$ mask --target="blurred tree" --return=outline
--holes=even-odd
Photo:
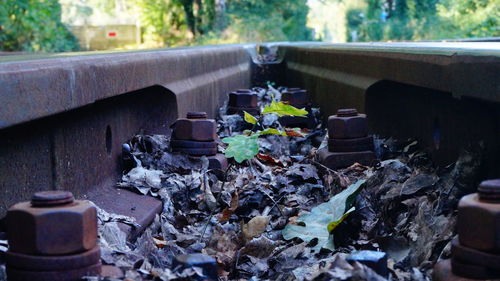
[[[481,37],[496,37],[500,36],[500,0],[442,0],[437,6],[438,14],[443,22],[442,28],[435,30],[437,38],[458,38]]]
[[[228,15],[237,33],[241,36],[243,41],[274,41],[287,40],[291,41],[308,40],[312,40],[312,30],[306,26],[308,10],[307,1],[303,0],[232,0],[227,2],[228,8]]]
[[[215,21],[216,11],[216,7],[215,0],[176,0],[183,6],[186,18],[187,26],[188,24],[189,29],[194,36],[198,35],[202,35],[209,31],[213,29]]]
[[[79,49],[78,41],[61,22],[61,7],[57,0],[2,0],[0,7],[0,49],[7,51],[35,51],[50,52],[73,51]]]
[[[359,35],[359,41],[404,40],[423,40],[479,37],[500,35],[499,21],[500,15],[500,0],[367,0],[367,9],[361,13],[362,23],[352,17],[361,11],[357,10],[347,11],[348,27],[348,35],[354,31]]]
[[[161,42],[167,46],[177,45],[180,42],[185,42],[187,35],[187,31],[185,23],[185,17],[181,3],[176,1],[162,0],[134,0],[134,9],[136,9],[141,22],[143,40],[147,42]]]

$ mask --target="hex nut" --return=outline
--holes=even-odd
[[[172,135],[174,139],[182,140],[205,141],[214,141],[216,138],[216,121],[212,119],[193,119],[181,118],[176,121]]]
[[[358,114],[354,116],[345,116],[333,115],[328,118],[328,133],[330,139],[340,139],[357,138],[366,137],[368,134],[366,114]]]
[[[86,251],[95,247],[97,243],[97,213],[96,209],[89,201],[83,200],[75,200],[73,203],[49,207],[36,207],[32,206],[31,202],[22,202],[14,205],[8,210],[7,217],[8,238],[11,252],[36,255],[66,255]]]
[[[374,151],[374,144],[372,135],[367,137],[347,139],[328,139],[328,147],[330,152],[346,152],[367,151]]]
[[[228,105],[234,107],[249,107],[253,108],[257,107],[257,94],[252,92],[233,92],[229,93],[229,100]]]
[[[451,246],[451,254],[455,259],[467,264],[476,265],[487,268],[494,269],[500,269],[500,254],[494,254],[476,250],[471,248],[466,247],[460,244],[458,238],[453,238]]]
[[[334,170],[349,167],[355,163],[359,163],[363,165],[370,166],[374,164],[377,160],[374,152],[370,151],[348,152],[331,152],[326,148],[322,148],[324,149],[319,149],[317,154],[320,163],[329,168]]]
[[[283,93],[282,98],[281,100],[288,103],[290,105],[301,108],[306,107],[309,102],[309,96],[307,91],[305,90],[300,90],[292,91],[288,91]]]
[[[475,193],[464,196],[459,202],[458,209],[457,228],[460,244],[467,247],[481,251],[490,252],[500,252],[500,204],[484,202],[479,200],[479,195]]]

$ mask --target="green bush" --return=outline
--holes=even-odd
[[[10,51],[49,52],[75,51],[79,49],[79,45],[77,40],[61,22],[61,7],[57,0],[3,0],[0,6],[0,50]]]

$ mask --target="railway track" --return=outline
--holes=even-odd
[[[335,45],[308,43],[269,44],[269,48],[277,50],[276,60],[265,63],[258,62],[254,45],[186,48],[149,51],[41,56],[8,56],[0,59],[1,106],[0,111],[0,215],[4,216],[8,208],[16,202],[29,200],[34,192],[46,190],[69,190],[77,197],[91,200],[109,212],[134,217],[143,228],[135,229],[123,224],[130,238],[137,236],[162,208],[160,200],[113,188],[121,175],[122,144],[136,134],[168,134],[174,120],[190,111],[205,111],[212,118],[231,90],[258,85],[272,80],[281,85],[301,87],[309,91],[315,104],[320,105],[325,116],[333,115],[339,108],[357,108],[370,116],[368,126],[370,133],[401,138],[414,137],[425,146],[438,164],[445,165],[455,162],[462,148],[481,142],[484,147],[483,178],[492,178],[500,176],[500,50],[500,42],[429,43],[376,43]]]

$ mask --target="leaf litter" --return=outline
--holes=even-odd
[[[434,262],[449,255],[449,244],[455,234],[456,206],[460,197],[474,191],[478,178],[482,150],[480,146],[462,152],[456,163],[443,167],[434,165],[425,151],[415,140],[376,139],[376,153],[383,160],[373,168],[355,164],[345,169],[333,171],[319,164],[316,158],[316,150],[325,143],[326,132],[321,125],[310,131],[282,127],[275,114],[265,114],[262,123],[288,135],[259,135],[258,155],[249,161],[238,157],[238,148],[232,151],[237,163],[231,163],[224,185],[220,171],[209,171],[207,158],[193,159],[181,154],[170,152],[168,136],[137,135],[125,145],[123,179],[116,185],[163,200],[163,210],[141,236],[132,242],[128,242],[117,222],[135,223],[133,219],[99,211],[99,231],[103,263],[119,266],[125,273],[124,280],[193,280],[202,275],[200,268],[185,269],[181,273],[171,268],[176,254],[202,253],[215,257],[218,263],[220,280],[430,280]],[[383,251],[388,254],[389,277],[383,277],[359,262],[349,263],[346,259],[351,252],[364,249]],[[241,132],[259,124],[248,115],[247,122],[240,115],[225,115],[225,104],[218,119],[218,134],[220,138],[242,136]],[[259,106],[270,105],[286,88],[253,88],[259,94]],[[320,109],[313,108],[313,115],[320,120]],[[221,143],[218,151],[223,152],[227,147]],[[257,148],[251,140],[252,150]]]

